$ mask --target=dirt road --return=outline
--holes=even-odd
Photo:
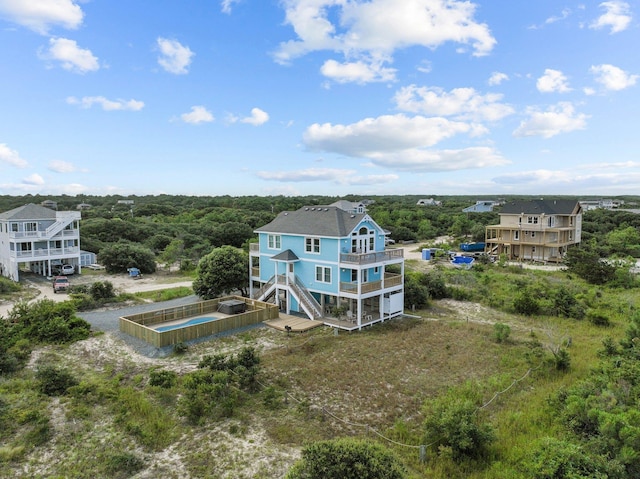
[[[114,275],[103,273],[96,274],[92,272],[87,274],[70,276],[69,278],[72,285],[85,283],[90,284],[97,281],[108,281],[112,283],[115,289],[121,292],[131,293],[153,291],[184,286],[185,287],[192,287],[192,280],[186,280],[170,276],[154,275],[145,275],[140,279],[134,279],[126,275]],[[54,293],[52,286],[51,281],[42,277],[27,275],[23,275],[22,281],[25,286],[32,289],[35,294],[34,300],[46,298],[56,301],[63,301],[69,298],[66,293]],[[0,317],[6,317],[9,311],[12,309],[14,302],[10,301],[0,301]]]

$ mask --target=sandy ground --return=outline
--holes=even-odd
[[[110,281],[113,285],[115,289],[121,292],[132,293],[159,290],[183,286],[192,287],[192,281],[176,281],[178,278],[170,276],[157,274],[149,275],[145,275],[140,279],[134,279],[126,275],[116,275],[91,272],[86,274],[68,276],[72,285],[86,283],[90,284],[97,281]],[[23,274],[22,283],[33,290],[35,294],[34,300],[47,298],[56,301],[63,301],[69,298],[66,293],[54,293],[52,286],[51,281],[45,278]],[[13,308],[14,301],[0,301],[0,317],[6,317],[8,312]]]

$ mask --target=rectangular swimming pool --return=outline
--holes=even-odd
[[[217,320],[219,318],[213,317],[201,317],[197,318],[191,319],[182,323],[155,328],[156,331],[161,332],[173,330],[193,325],[204,323]]]

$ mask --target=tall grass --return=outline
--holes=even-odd
[[[133,294],[136,297],[145,300],[149,300],[155,302],[160,302],[189,296],[194,294],[193,288],[186,287],[182,287],[170,288],[156,291],[138,292]]]

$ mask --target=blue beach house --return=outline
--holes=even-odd
[[[403,249],[385,249],[385,231],[357,204],[341,201],[332,205],[306,206],[294,211],[282,211],[273,221],[255,230],[260,240],[250,247],[250,288],[252,298],[275,302],[285,314],[304,314],[310,319],[322,321],[328,325],[344,329],[360,329],[364,326],[390,319],[402,314],[404,301],[404,264]]]

